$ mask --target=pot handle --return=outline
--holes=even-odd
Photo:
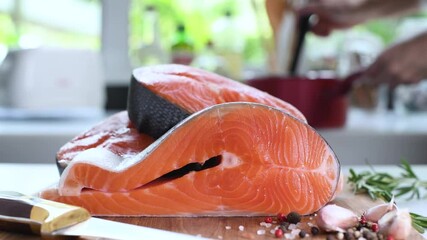
[[[365,70],[360,70],[351,74],[345,78],[344,79],[342,83],[342,84],[339,85],[339,87],[335,93],[336,94],[340,95],[344,95],[349,93],[355,81],[360,79],[360,78],[365,72]]]
[[[364,70],[360,70],[353,73],[348,76],[339,82],[335,87],[328,89],[324,92],[324,96],[326,96],[330,98],[333,98],[338,96],[342,96],[348,94],[352,88],[354,82],[359,79],[364,74]]]

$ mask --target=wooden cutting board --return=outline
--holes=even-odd
[[[260,226],[260,223],[264,221],[265,217],[111,217],[106,219],[133,224],[195,235],[199,235],[206,238],[219,239],[247,240],[248,239],[278,239],[270,231],[276,224],[271,227]],[[367,209],[382,202],[378,200],[373,202],[367,195],[354,195],[347,185],[344,190],[332,203],[354,210],[357,214],[361,214]],[[23,235],[19,234],[4,232],[0,232],[0,239],[7,239],[11,240],[20,239],[27,240],[40,239],[40,237]],[[310,229],[306,222],[315,222],[311,217],[304,217],[300,228]],[[415,240],[420,240],[425,238],[414,230],[408,239]],[[321,234],[315,237],[305,238],[306,239],[326,239],[326,234]],[[265,234],[261,235],[256,234],[258,230],[265,230]]]

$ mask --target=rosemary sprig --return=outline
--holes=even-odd
[[[372,167],[372,171],[365,171],[358,174],[352,169],[350,169],[350,175],[348,178],[349,183],[351,184],[355,193],[367,193],[371,198],[375,200],[378,198],[382,199],[386,201],[391,201],[392,196],[399,197],[408,196],[407,200],[415,199],[420,199],[421,197],[420,189],[425,188],[427,191],[427,181],[421,181],[413,171],[410,165],[406,160],[402,160],[399,166],[402,170],[401,176],[396,177],[386,173],[376,172]],[[414,213],[410,213],[412,220],[412,224],[415,229],[421,233],[424,233],[424,229],[427,229],[427,218]]]
[[[395,188],[393,185],[393,177],[386,173],[374,173],[366,171],[358,174],[352,169],[350,169],[350,175],[347,180],[352,184],[355,193],[367,193],[371,198],[375,200],[379,198],[383,199],[390,202],[392,195],[391,191]]]
[[[427,228],[427,217],[422,216],[414,213],[410,213],[412,221],[412,225],[418,232],[423,233],[424,233],[426,228]]]

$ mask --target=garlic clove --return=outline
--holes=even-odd
[[[318,211],[316,217],[316,224],[322,229],[326,231],[346,231],[343,229],[347,229],[358,225],[358,218],[356,214],[350,210],[333,204],[329,204],[331,205],[327,205]]]
[[[412,222],[410,214],[407,210],[400,210],[396,209],[387,213],[381,218],[379,219],[378,223],[380,232],[388,236],[393,236],[394,240],[406,239],[409,237],[412,227]]]
[[[375,206],[368,209],[364,214],[366,220],[372,222],[378,222],[380,218],[384,216],[385,214],[389,212],[397,209],[397,207],[394,203],[394,195],[393,197],[389,203],[386,203]]]

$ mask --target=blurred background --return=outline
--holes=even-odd
[[[217,72],[237,80],[243,80],[280,71],[281,66],[276,66],[280,54],[287,55],[286,51],[278,53],[275,48],[274,34],[269,22],[264,0],[233,1],[229,0],[208,1],[186,0],[128,0],[117,3],[111,0],[32,0],[5,0],[0,2],[0,63],[8,52],[19,49],[51,48],[88,50],[101,54],[104,78],[107,90],[107,108],[123,108],[123,104],[109,95],[119,94],[120,88],[127,86],[131,69],[145,65],[176,62],[181,63],[175,56],[187,52],[187,64]],[[304,73],[313,70],[327,70],[343,77],[359,66],[368,65],[384,47],[427,28],[427,13],[421,13],[403,18],[383,19],[369,22],[344,31],[337,31],[326,38],[318,37],[310,33],[306,35],[304,57]]]
[[[194,0],[1,0],[0,5],[0,157],[0,161],[25,162],[51,162],[56,150],[72,137],[84,130],[110,113],[125,109],[127,92],[132,69],[142,66],[164,63],[179,63],[209,70],[242,82],[266,76],[290,74],[286,68],[291,50],[286,45],[286,38],[297,34],[295,25],[277,29],[271,26],[271,19],[264,0],[235,1],[231,0],[202,1]],[[398,88],[395,108],[391,112],[384,107],[385,95],[377,88],[374,96],[375,100],[365,104],[350,101],[344,125],[319,129],[344,162],[353,163],[367,160],[382,163],[399,162],[402,156],[425,164],[427,128],[424,113],[427,108],[427,87],[425,83]],[[427,11],[405,17],[371,21],[347,30],[337,31],[324,39],[309,33],[305,34],[304,46],[297,74],[307,76],[318,75],[342,78],[369,65],[384,48],[421,31],[427,29]],[[32,146],[32,151],[18,151],[17,146]],[[351,92],[350,100],[358,93]]]

